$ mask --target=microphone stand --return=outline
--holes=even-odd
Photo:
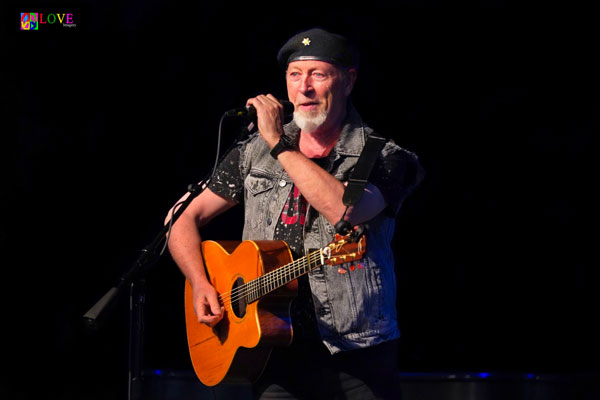
[[[192,184],[187,187],[190,194],[174,214],[170,223],[165,225],[151,243],[142,249],[137,259],[125,273],[118,279],[117,284],[110,289],[83,317],[84,322],[89,329],[98,330],[105,321],[107,316],[121,294],[128,288],[129,296],[129,333],[128,356],[128,400],[142,400],[142,375],[144,319],[145,291],[145,276],[157,262],[160,256],[160,250],[164,243],[171,224],[175,222],[195,197],[199,195],[207,186],[201,187],[201,184]]]
[[[162,253],[161,248],[166,245],[167,236],[172,226],[193,200],[207,187],[214,172],[214,168],[200,183],[187,185],[190,194],[173,213],[170,221],[163,227],[150,244],[142,249],[137,259],[125,273],[120,277],[115,285],[104,295],[83,315],[83,320],[88,329],[96,331],[100,328],[119,297],[128,286],[129,289],[129,334],[128,357],[128,400],[141,400],[143,395],[142,389],[143,377],[142,363],[143,364],[145,284],[145,276],[157,262]],[[255,124],[251,123],[243,129],[239,136],[230,146],[225,155],[248,133],[252,130]],[[221,119],[219,127],[219,143],[221,134],[221,128],[224,115]]]

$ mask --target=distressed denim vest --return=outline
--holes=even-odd
[[[325,266],[311,270],[309,278],[318,326],[323,342],[332,354],[341,351],[371,346],[399,337],[395,306],[396,296],[396,285],[393,255],[390,244],[394,233],[395,217],[383,212],[365,224],[367,228],[366,254],[361,261],[362,267],[350,271],[347,264],[340,266]],[[276,226],[292,187],[292,181],[276,159],[270,157],[268,145],[256,134],[241,147],[240,169],[245,179],[245,220],[243,232],[243,240],[273,239]],[[351,105],[339,140],[327,158],[325,169],[341,181],[346,181],[359,156],[369,134],[374,132],[366,126]],[[304,246],[306,250],[324,247],[333,240],[335,229],[329,222],[309,205],[304,227]],[[299,133],[297,126],[292,122],[284,127],[286,134],[295,138]],[[389,151],[398,151],[399,147],[389,142],[383,149],[383,157]],[[347,273],[338,273],[338,267],[347,268]]]

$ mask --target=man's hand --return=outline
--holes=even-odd
[[[198,321],[211,327],[213,327],[224,317],[224,308],[220,303],[218,299],[218,294],[212,285],[206,281],[193,287],[194,308]]]
[[[283,107],[273,95],[268,94],[266,95],[260,95],[254,98],[249,99],[246,104],[247,106],[251,105],[256,109],[258,129],[263,139],[271,149],[278,143],[283,132]]]

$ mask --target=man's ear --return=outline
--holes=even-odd
[[[354,68],[349,68],[346,73],[345,93],[346,97],[348,97],[352,91],[356,80],[357,78],[357,70]]]

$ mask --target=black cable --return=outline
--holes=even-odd
[[[222,129],[222,125],[227,113],[223,114],[219,122],[218,134],[217,143],[217,148],[215,160],[215,163],[209,179],[207,180],[210,181],[214,174],[217,168],[219,161],[220,147],[221,143]]]
[[[189,185],[188,192],[191,192],[199,186],[204,186],[200,189],[204,190],[212,179],[221,160],[220,153],[222,133],[223,121],[229,115],[225,112],[220,119],[218,128],[217,147],[215,161],[212,171],[209,177],[195,185]],[[168,245],[168,242],[170,237],[173,224],[173,216],[176,212],[176,208],[186,201],[182,200],[174,205],[172,209],[171,217],[169,221],[169,228],[165,236],[166,238],[165,242],[159,254],[161,257]],[[234,141],[226,153],[227,155],[231,149],[249,132],[254,128],[254,124],[250,123],[241,133],[238,139]]]

